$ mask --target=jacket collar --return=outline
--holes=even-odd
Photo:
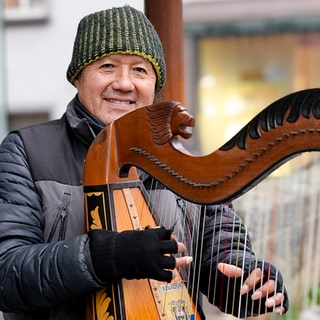
[[[79,108],[84,109],[84,108],[80,103],[77,96],[76,96],[68,103],[65,115],[70,127],[74,133],[77,137],[79,139],[85,143],[85,144],[90,145],[96,136],[103,128],[103,124],[86,111],[82,112],[79,112]]]

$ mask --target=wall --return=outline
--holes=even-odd
[[[76,92],[73,87],[66,79],[66,70],[71,59],[72,47],[78,22],[86,14],[114,6],[128,4],[143,11],[143,0],[117,0],[112,1],[90,0],[69,0],[67,1],[48,1],[49,11],[49,20],[45,22],[32,23],[6,24],[4,37],[6,74],[7,104],[10,112],[19,112],[23,110],[44,111],[48,110],[51,118],[59,117],[64,112],[66,105]]]

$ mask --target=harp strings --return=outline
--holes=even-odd
[[[262,193],[263,186],[250,191],[248,196],[244,195],[242,201],[236,200],[234,204],[236,211],[238,207],[245,224],[248,225],[249,233],[254,235],[252,240],[254,249],[258,257],[262,257],[278,266],[283,271],[283,264],[274,259],[274,255],[282,257],[284,261],[289,261],[298,253],[293,250],[297,247],[293,245],[291,251],[287,249],[289,244],[285,239],[287,232],[292,232],[294,228],[290,227],[291,231],[285,230],[287,220],[294,215],[298,215],[301,210],[299,206],[284,202],[282,193],[287,196],[287,186],[302,185],[299,181],[293,183],[294,176],[289,179],[272,178],[273,183]],[[147,202],[158,224],[173,229],[177,239],[185,244],[187,248],[186,254],[194,256],[194,268],[186,268],[180,271],[184,278],[197,306],[199,302],[199,272],[202,259],[203,237],[198,237],[205,233],[205,219],[207,207],[193,204],[176,196],[170,191],[164,189],[154,178],[151,185]],[[212,269],[215,264],[213,253],[213,249],[223,253],[227,258],[227,247],[225,233],[231,234],[233,243],[231,250],[239,251],[241,229],[237,225],[236,221],[232,219],[233,215],[229,212],[225,213],[231,217],[226,226],[222,224],[222,215],[217,212],[218,206],[215,206],[214,221],[212,240],[217,239],[211,245],[211,268],[208,276],[209,292],[213,291],[213,300],[221,301],[219,307],[223,310],[223,301],[227,299],[240,299],[239,310],[231,310],[240,319],[240,306],[242,298],[248,301],[250,293],[245,297],[241,296],[234,285],[230,285],[230,279],[225,279],[228,290],[226,296],[216,290],[216,286],[218,273]],[[242,277],[236,280],[242,284],[246,280]],[[223,258],[222,261],[228,263],[232,262]],[[289,278],[284,271],[285,280]],[[300,204],[302,200],[295,196]],[[244,242],[244,251],[247,246]],[[268,279],[270,274],[265,275]],[[295,221],[299,221],[296,216]],[[243,268],[240,262],[239,266]],[[246,254],[245,250],[242,254]]]
[[[295,319],[294,314],[302,315],[319,304],[320,247],[319,243],[320,235],[320,188],[317,178],[320,168],[318,152],[302,155],[290,161],[287,166],[282,167],[256,187],[238,199],[234,201],[234,205],[242,216],[252,238],[254,250],[258,256],[264,257],[270,262],[274,263],[281,270],[290,300],[290,309],[285,319]]]
[[[172,230],[178,241],[183,242],[186,247],[185,255],[194,256],[194,262],[197,258],[194,253],[196,251],[195,246],[201,246],[201,242],[196,240],[194,238],[200,231],[200,206],[188,202],[182,199],[163,187],[156,179],[152,179],[148,186],[147,195],[147,203],[158,225],[162,226],[168,229]],[[190,296],[192,297],[196,308],[198,308],[197,294],[199,291],[199,285],[197,277],[194,276],[195,270],[192,270],[188,267],[178,268],[185,284],[185,290],[189,289]],[[182,291],[180,295],[184,295]]]
[[[226,294],[216,289],[216,283],[218,280],[218,273],[213,269],[216,264],[217,257],[213,255],[213,251],[223,253],[222,261],[228,263],[232,262],[225,257],[233,254],[232,250],[240,250],[240,236],[241,230],[238,226],[238,222],[233,219],[233,215],[230,207],[225,206],[224,218],[222,212],[218,210],[219,206],[213,206],[214,212],[207,213],[208,206],[191,203],[177,196],[170,191],[165,189],[153,178],[149,188],[147,202],[158,224],[167,228],[172,229],[178,240],[184,243],[186,247],[186,254],[193,256],[193,263],[192,267],[180,268],[180,272],[193,299],[196,306],[203,303],[201,301],[207,299],[200,294],[200,267],[203,256],[203,247],[209,245],[211,251],[210,258],[208,277],[209,292],[213,292],[213,300],[221,301],[218,307],[223,310],[223,301],[228,300],[241,299],[235,285],[230,285],[230,279],[224,278],[224,284],[228,289]],[[204,234],[209,231],[205,229],[207,214],[211,216],[212,221],[210,232],[213,234],[209,238],[212,243],[204,243]],[[227,240],[230,233],[232,237],[231,241],[234,245],[228,246]],[[240,310],[233,310],[233,314],[237,315],[240,319]],[[238,281],[244,282],[243,275]],[[238,266],[243,267],[243,265]]]
[[[317,296],[319,290],[320,254],[320,224],[319,212],[320,188],[316,178],[319,172],[319,161],[316,157],[292,172],[280,176],[274,175],[266,179],[253,189],[233,202],[234,207],[245,223],[251,236],[254,250],[256,254],[279,267],[283,275],[293,307],[301,310],[319,302]],[[184,243],[187,248],[186,254],[194,256],[194,263],[193,268],[184,268],[180,271],[194,299],[196,306],[200,303],[198,295],[199,289],[199,264],[202,259],[202,248],[205,244],[203,237],[198,236],[204,234],[205,217],[207,213],[207,207],[191,203],[175,195],[170,191],[164,188],[153,178],[149,186],[147,201],[142,205],[147,205],[151,210],[158,224],[172,229],[178,240]],[[216,249],[220,252],[224,252],[226,245],[223,241],[223,233],[230,232],[233,236],[232,243],[240,244],[240,231],[236,227],[236,222],[230,218],[227,226],[222,226],[222,216],[215,212],[212,233],[218,233],[218,241],[211,244],[211,250],[216,246],[223,246]],[[245,299],[237,292],[235,287],[228,285],[227,296],[222,296],[221,292],[216,292],[217,272],[210,268],[208,279],[209,285],[209,292],[212,291],[214,297],[218,296],[222,303],[222,299]],[[234,310],[234,314],[240,318],[240,310]],[[233,245],[231,250],[238,250],[237,245]],[[239,280],[242,286],[244,280],[242,276]],[[138,212],[143,211],[143,208],[138,208]],[[215,258],[212,250],[211,259]],[[285,317],[290,319],[290,314]],[[295,301],[299,301],[297,307]],[[210,264],[214,265],[213,259]],[[213,311],[208,311],[209,315]]]

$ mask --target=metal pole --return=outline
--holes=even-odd
[[[5,80],[5,70],[4,63],[5,59],[4,58],[5,54],[4,41],[4,10],[2,5],[0,5],[0,142],[8,132],[8,116],[6,104]]]

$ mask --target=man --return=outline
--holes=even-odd
[[[173,217],[174,213],[168,209],[163,212],[154,211],[161,228],[122,232],[94,230],[84,234],[84,217],[82,181],[83,163],[88,149],[94,138],[106,125],[133,110],[153,103],[165,84],[166,71],[161,42],[152,25],[142,13],[128,6],[92,13],[79,22],[72,58],[67,73],[67,79],[77,88],[77,95],[70,103],[61,119],[12,132],[3,140],[0,151],[0,306],[6,319],[79,319],[84,317],[85,296],[112,282],[122,279],[149,278],[171,282],[174,267],[186,267],[193,261],[190,256],[171,256],[176,253],[188,253],[184,243],[174,240],[187,240],[181,233],[181,228],[185,221],[175,222],[176,227],[173,234],[163,215]],[[149,188],[151,197],[159,196],[169,203],[171,198],[179,204],[182,217],[193,223],[204,221],[205,228],[197,232],[204,238],[198,277],[201,273],[199,289],[216,305],[223,311],[243,316],[268,311],[283,313],[287,311],[288,299],[279,271],[273,266],[256,258],[252,252],[250,242],[243,224],[230,207],[222,206],[195,207],[191,214],[185,203],[167,191]],[[230,220],[237,227],[240,242],[232,240],[234,234],[228,231]],[[237,288],[235,301],[227,298],[227,293],[233,287]],[[214,233],[217,217],[222,228]],[[144,177],[146,188],[150,177]],[[213,289],[210,284],[219,278]],[[243,276],[246,281],[235,281]],[[200,215],[195,214],[196,210],[202,211]]]

